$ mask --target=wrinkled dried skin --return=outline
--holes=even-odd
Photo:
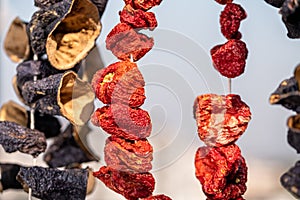
[[[100,20],[99,14],[97,8],[93,3],[88,0],[72,0],[72,5],[67,14],[62,20],[57,23],[51,32],[48,36],[46,44],[46,49],[49,61],[56,68],[60,70],[65,70],[69,69],[73,67],[83,59],[87,56],[88,52],[94,47],[95,41],[98,37],[101,29]]]
[[[63,116],[69,120],[72,124],[81,126],[85,124],[89,120],[92,113],[94,109],[94,101],[95,95],[91,86],[88,82],[85,82],[78,78],[77,74],[71,71],[69,71],[64,74],[58,87],[57,100],[61,112]]]
[[[280,8],[283,4],[285,0],[265,0],[265,2],[275,7]]]
[[[127,140],[120,138],[112,136],[107,139],[106,142],[104,151],[105,159],[107,166],[120,171],[135,172],[141,173],[151,171],[152,167],[151,161],[153,160],[153,149],[147,139],[141,140]]]
[[[44,134],[36,130],[34,130],[24,127],[13,122],[1,121],[0,124],[0,143],[6,152],[9,153],[20,151],[20,152],[32,155],[34,157],[36,157],[41,153],[45,151],[47,145],[46,140]]]
[[[141,199],[144,200],[173,200],[171,198],[165,195],[154,195],[156,196],[151,196],[147,198]]]
[[[28,119],[28,115],[25,108],[15,102],[11,100],[6,103],[4,103],[0,109],[0,121],[7,121],[14,122],[18,124],[23,126],[27,126]]]
[[[297,80],[293,77],[292,78],[282,81],[276,90],[271,95],[269,99],[270,104],[277,104],[281,105],[286,108],[294,111],[298,113],[300,113],[300,95],[299,88]]]
[[[34,103],[34,109],[39,112],[43,114],[54,115],[61,115],[60,108],[57,103],[57,97],[52,95],[48,95],[46,96],[41,98]]]
[[[49,148],[44,156],[44,160],[49,166],[53,168],[62,167],[75,164],[78,163],[82,163],[86,162],[95,161],[94,159],[90,159],[86,154],[80,147],[76,142],[73,136],[73,131],[74,131],[71,125],[69,125],[64,132],[57,137]]]
[[[220,17],[221,31],[224,36],[228,39],[240,39],[241,34],[239,32],[240,22],[245,19],[247,15],[245,11],[240,5],[232,3],[227,3],[223,11],[221,13]]]
[[[141,9],[145,11],[146,11],[152,8],[153,7],[160,5],[160,2],[161,4],[162,0],[141,0],[143,1],[139,0],[124,0],[125,4],[129,4],[130,5],[134,8],[137,9]]]
[[[289,117],[288,122],[287,124],[289,129],[288,132],[287,139],[289,144],[296,150],[299,155],[300,151],[300,115],[297,115]]]
[[[21,167],[20,171],[18,174],[17,179],[22,185],[26,192],[30,187],[32,190],[32,196],[45,200],[80,200],[84,200],[86,196],[88,173],[88,169],[72,169],[60,170],[51,168],[33,167]]]
[[[0,192],[3,192],[3,190],[12,189],[22,189],[22,185],[16,180],[16,177],[20,169],[20,166],[16,164],[12,164],[0,163],[0,178],[1,176],[0,183]]]
[[[228,146],[218,147],[200,147],[196,153],[195,160],[196,176],[202,185],[202,190],[210,200],[227,200],[236,199],[240,197],[245,193],[246,189],[247,173],[247,169],[245,161],[241,154],[240,150],[237,145],[233,144]]]
[[[91,121],[95,126],[99,126],[105,131],[109,134],[131,140],[137,140],[145,138],[150,136],[152,128],[151,120],[148,112],[138,108],[134,109],[126,106],[115,104],[111,104],[113,105],[103,107],[96,110],[92,116]]]
[[[300,197],[300,163],[298,160],[297,162],[294,167],[293,167],[288,171],[282,175],[280,179],[281,185],[297,199],[299,199]]]
[[[12,84],[13,90],[15,93],[19,101],[26,105],[26,103],[23,97],[22,98],[21,89],[18,87],[17,82],[17,76],[15,76],[17,75],[13,76],[12,80]]]
[[[124,196],[126,199],[131,200],[136,200],[139,198],[145,198],[151,195],[154,189],[155,184],[155,180],[151,173],[129,173],[121,171],[116,170],[109,167],[103,167],[99,168],[101,169],[97,172],[94,172],[94,176],[102,181],[107,187],[116,192]]]
[[[4,49],[8,57],[14,62],[19,62],[23,60],[27,60],[30,56],[31,55],[29,42],[29,38],[27,34],[26,27],[26,23],[22,21],[19,17],[16,17],[12,22],[5,37],[4,42]]]
[[[228,78],[234,78],[243,74],[245,68],[248,51],[246,45],[243,41],[234,39],[230,40],[224,44],[213,47],[210,52],[212,57],[213,64],[216,70],[222,75]]]
[[[106,39],[106,48],[111,51],[115,56],[121,60],[130,60],[137,61],[141,58],[153,48],[154,42],[153,38],[150,38],[143,34],[139,33],[138,33],[132,28],[128,25],[124,23],[118,23],[120,24],[116,25],[108,35]]]
[[[64,0],[34,0],[34,4],[35,6],[40,8],[45,9],[50,8],[48,7],[52,6],[57,3],[62,1]]]
[[[137,10],[133,8],[132,7],[130,4],[127,4],[119,14],[120,16],[120,21],[129,25],[133,28],[141,28],[153,30],[157,27],[157,21],[154,13],[150,12],[146,12],[142,10],[138,9]]]
[[[197,97],[194,104],[194,115],[197,123],[198,129],[198,134],[200,138],[206,145],[211,146],[221,146],[229,144],[235,142],[245,131],[251,118],[250,108],[241,100],[240,96],[232,94],[226,96],[222,95],[210,94],[205,94]]]
[[[112,64],[105,68],[97,72],[94,76],[92,82],[92,86],[95,93],[99,100],[106,104],[114,103],[119,104],[121,103],[130,107],[137,107],[141,106],[144,102],[146,98],[144,94],[145,93],[144,89],[145,83],[143,77],[136,64],[132,62],[127,61],[123,61]]]

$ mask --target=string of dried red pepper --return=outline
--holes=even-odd
[[[124,196],[126,199],[135,200],[140,198],[146,200],[170,200],[170,198],[164,195],[152,195],[155,187],[155,180],[153,176],[149,171],[152,169],[153,149],[147,138],[150,136],[152,128],[151,120],[148,112],[139,107],[145,102],[145,81],[135,62],[141,58],[152,49],[155,40],[139,32],[142,29],[154,30],[157,26],[157,22],[154,13],[147,11],[151,8],[160,4],[162,0],[124,0],[126,5],[119,13],[121,22],[114,27],[108,35],[106,39],[106,48],[112,52],[120,61],[112,64],[96,73],[93,78],[92,85],[98,99],[107,105],[96,110],[90,119],[95,126],[99,126],[104,130],[111,135],[106,141],[104,152],[107,166],[101,167],[99,171],[92,174],[99,179],[110,189]]]
[[[240,22],[245,19],[247,15],[244,9],[239,5],[231,2],[233,0],[216,0],[219,4],[226,5],[220,15],[221,31],[224,37],[229,40],[225,44],[217,45],[210,50],[213,65],[218,72],[229,79],[229,95],[205,94],[197,97],[194,104],[194,116],[196,120],[198,128],[198,134],[200,139],[207,145],[198,149],[195,156],[195,160],[196,176],[202,185],[202,189],[208,200],[240,200],[245,199],[241,196],[246,192],[247,168],[245,160],[241,154],[241,149],[234,143],[245,131],[251,118],[250,108],[241,99],[239,95],[231,94],[231,78],[235,78],[243,73],[245,68],[248,51],[245,43],[241,40],[242,34],[238,31],[240,26]]]

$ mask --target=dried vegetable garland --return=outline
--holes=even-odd
[[[34,158],[45,152],[48,138],[54,138],[54,143],[47,149],[44,160],[50,168],[46,168],[37,166],[27,167],[11,164],[0,163],[0,192],[9,189],[23,189],[29,193],[29,200],[33,196],[43,199],[71,199],[82,200],[94,189],[94,180],[91,169],[81,169],[80,164],[85,162],[98,161],[98,159],[81,140],[80,135],[85,135],[89,130],[86,124],[93,112],[95,95],[91,86],[88,82],[81,79],[78,72],[82,66],[81,62],[95,46],[95,41],[100,33],[101,27],[100,18],[105,8],[107,0],[35,0],[34,4],[39,8],[32,16],[31,20],[27,23],[18,18],[13,21],[5,38],[4,45],[5,51],[12,61],[18,62],[17,73],[12,82],[16,93],[20,99],[30,110],[12,101],[5,103],[0,109],[0,143],[7,153],[18,151],[24,153],[32,155]],[[56,116],[63,116],[67,122],[66,130],[61,131],[62,125]],[[64,170],[56,169],[63,166]]]
[[[199,138],[207,145],[199,148],[196,153],[195,158],[196,177],[202,185],[202,189],[208,200],[240,200],[245,199],[241,196],[246,192],[247,168],[245,160],[241,154],[241,149],[234,143],[245,131],[251,118],[251,114],[249,106],[241,100],[240,96],[235,94],[231,94],[231,78],[235,78],[243,73],[245,68],[248,51],[245,43],[241,40],[242,34],[238,31],[240,26],[240,22],[245,19],[247,15],[244,9],[239,5],[231,2],[233,0],[216,0],[219,4],[226,5],[220,15],[221,32],[228,41],[224,44],[218,45],[214,47],[210,51],[214,68],[222,75],[229,79],[229,95],[205,94],[197,97],[194,104],[194,116],[197,122]]]
[[[297,114],[288,118],[287,123],[288,129],[287,140],[290,146],[294,148],[299,154],[300,150],[300,139],[299,135],[300,131],[299,121],[300,103],[300,99],[299,95],[300,91],[300,64],[294,69],[294,76],[281,82],[277,89],[272,93],[269,100],[272,105],[278,104],[281,105],[287,109],[294,111]],[[277,8],[279,8],[279,12],[282,16],[282,20],[285,25],[288,32],[287,36],[292,39],[300,39],[300,0],[264,0],[269,4]],[[295,165],[282,175],[280,179],[282,186],[296,198],[299,199],[300,197],[300,172],[299,170],[300,166],[298,160]]]
[[[96,110],[91,118],[93,124],[100,127],[112,136],[107,138],[104,150],[106,166],[102,166],[97,172],[94,172],[94,176],[101,180],[108,188],[122,195],[127,199],[134,200],[138,199],[151,200],[170,200],[170,198],[164,195],[153,195],[155,184],[155,180],[153,176],[149,171],[152,169],[153,149],[147,138],[150,136],[152,128],[151,120],[148,112],[139,107],[143,104],[145,100],[144,79],[135,62],[142,58],[145,54],[151,50],[155,41],[139,31],[142,29],[154,30],[157,26],[157,22],[154,13],[147,11],[151,8],[160,4],[162,0],[147,0],[143,1],[135,0],[125,0],[125,5],[122,11],[119,12],[120,18],[120,23],[115,26],[108,35],[106,39],[106,48],[112,52],[120,61],[112,64],[105,68],[95,73],[92,82],[92,86],[98,99],[107,105]]]

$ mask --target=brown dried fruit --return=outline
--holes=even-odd
[[[96,95],[100,101],[106,104],[114,103],[119,104],[121,103],[130,107],[138,107],[143,104],[145,99],[144,90],[145,83],[143,77],[136,64],[132,62],[127,61],[123,61],[112,64],[107,67],[103,69],[98,71],[94,76],[92,82],[92,86]]]
[[[114,27],[108,35],[106,39],[106,48],[111,51],[117,57],[121,60],[128,60],[133,59],[131,60],[136,61],[143,57],[147,52],[151,50],[154,44],[154,42],[153,38],[150,38],[143,34],[139,33],[138,33],[132,28],[128,25],[124,23],[120,23]]]
[[[112,104],[113,105],[103,107],[96,110],[92,116],[91,121],[95,126],[99,126],[105,131],[109,134],[131,140],[137,140],[142,139],[148,137],[151,133],[152,127],[151,120],[149,114],[145,111],[141,109],[137,108],[134,109],[124,105]]]
[[[223,146],[231,143],[236,141],[245,131],[251,118],[251,114],[250,109],[241,99],[239,95],[230,94],[226,96],[222,95],[210,94],[205,94],[197,97],[194,104],[194,115],[197,123],[198,129],[198,134],[200,138],[206,145],[211,146]]]

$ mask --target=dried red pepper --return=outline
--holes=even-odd
[[[205,94],[197,97],[194,104],[194,115],[197,122],[198,130],[198,134],[201,140],[204,141],[206,145],[213,146],[221,146],[229,144],[235,141],[243,134],[246,129],[251,118],[251,114],[250,109],[241,99],[239,95],[231,94],[225,96],[223,95],[209,94]]]
[[[240,22],[246,18],[247,16],[246,12],[245,11],[240,5],[232,3],[227,3],[224,9],[221,13],[220,17],[221,31],[224,36],[228,39],[239,39],[241,38],[241,34],[238,30],[240,26]]]
[[[147,198],[141,199],[144,200],[171,200],[171,198],[167,196],[163,195],[154,195],[156,196],[151,196]]]
[[[247,172],[247,167],[244,159],[238,146],[234,144],[220,147],[200,147],[197,152],[195,158],[196,175],[197,179],[201,182],[203,190],[209,200],[222,200],[241,199],[246,190]]]
[[[96,126],[100,126],[105,131],[109,134],[131,140],[137,140],[145,138],[150,136],[152,128],[151,120],[149,115],[147,111],[137,108],[134,109],[124,105],[116,104],[111,104],[113,105],[103,107],[96,110],[91,119],[92,123]]]
[[[151,170],[152,166],[151,162],[153,159],[153,149],[150,143],[146,139],[140,140],[128,140],[118,137],[112,136],[107,139],[104,151],[105,155],[105,161],[108,167],[110,167],[120,171],[135,172],[147,172]]]
[[[136,61],[143,57],[147,52],[151,50],[154,44],[153,38],[150,38],[143,34],[139,33],[138,33],[130,26],[125,23],[118,23],[120,24],[116,25],[108,35],[106,39],[106,48],[111,51],[117,57],[121,60],[128,60],[133,59],[133,61]]]
[[[136,64],[132,62],[126,61],[121,62],[117,62],[112,64],[105,68],[98,71],[94,76],[92,82],[92,86],[96,95],[100,101],[106,104],[117,103],[121,103],[127,105],[131,107],[137,107],[141,106],[144,102],[145,98],[144,92],[145,93],[144,89],[145,83],[143,77]]]
[[[160,3],[163,1],[161,0],[124,0],[125,4],[129,4],[130,5],[134,8],[137,9],[141,9],[145,11],[146,11],[152,8],[152,7],[160,5]]]
[[[214,68],[218,71],[224,76],[228,78],[234,78],[242,74],[243,73],[245,68],[248,51],[246,45],[243,41],[234,39],[232,39],[222,45],[218,45],[211,49],[211,54],[213,62]]]
[[[107,187],[116,192],[124,196],[126,199],[131,200],[136,200],[139,198],[145,198],[151,195],[152,195],[153,189],[154,191],[155,182],[154,178],[151,173],[130,173],[122,171],[119,171],[109,167],[101,167],[98,172],[94,172],[93,175],[102,181]]]
[[[140,9],[135,9],[129,4],[127,4],[119,14],[120,16],[120,21],[129,25],[134,28],[145,28],[145,29],[149,28],[150,30],[154,30],[157,26],[157,21],[154,13],[152,12],[146,12]]]

